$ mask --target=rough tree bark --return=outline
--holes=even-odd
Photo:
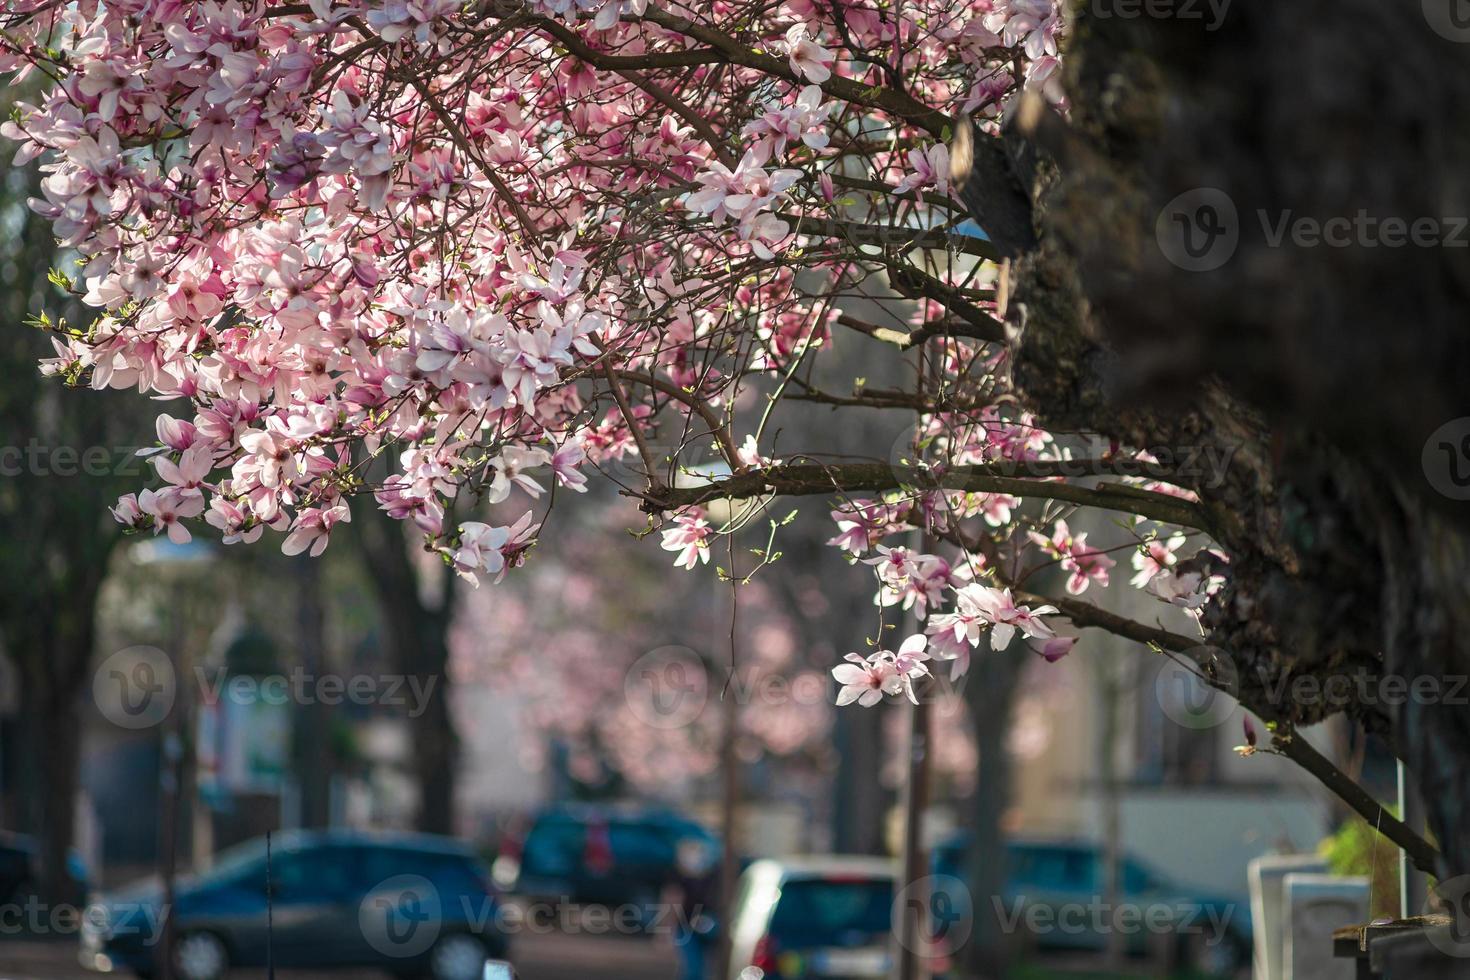
[[[1336,710],[1330,703],[1272,696],[1278,682],[1363,672],[1371,679],[1464,677],[1470,670],[1470,558],[1466,538],[1470,509],[1435,491],[1420,460],[1426,440],[1441,424],[1470,414],[1463,370],[1470,365],[1470,262],[1456,218],[1470,207],[1469,47],[1436,34],[1419,8],[1360,0],[1304,0],[1290,4],[1232,5],[1217,31],[1198,19],[1098,17],[1079,9],[1068,61],[1069,120],[1021,112],[1017,130],[1056,161],[1031,175],[1040,245],[1016,262],[1010,324],[1021,331],[1015,371],[1030,404],[1053,426],[1092,428],[1139,447],[1207,447],[1231,453],[1223,479],[1194,484],[1232,561],[1224,599],[1207,620],[1210,643],[1226,651],[1238,672],[1242,699],[1285,727],[1314,723]],[[1346,712],[1388,742],[1414,772],[1449,874],[1470,872],[1470,709],[1438,699],[1358,699]],[[1159,216],[1176,196],[1197,188],[1218,188],[1234,205],[1238,244],[1228,261],[1209,271],[1189,272],[1168,262],[1156,236]],[[1445,235],[1460,234],[1462,247],[1391,247],[1357,218],[1434,219]],[[1273,240],[1277,228],[1300,217],[1356,221],[1345,246]]]

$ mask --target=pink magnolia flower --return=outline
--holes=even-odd
[[[876,546],[879,554],[871,558],[863,559],[864,563],[875,566],[881,589],[875,597],[875,603],[884,606],[901,605],[906,609],[916,607],[918,618],[923,618],[930,605],[937,605],[942,601],[943,589],[949,584],[950,568],[948,563],[934,555],[916,554],[906,547],[890,548],[880,544]]]
[[[520,564],[540,525],[532,523],[532,513],[527,512],[511,526],[493,527],[482,522],[466,522],[459,527],[460,538],[458,547],[440,549],[449,557],[457,573],[478,587],[481,573],[494,576],[493,581],[499,582],[509,567]]]
[[[868,707],[878,703],[885,694],[906,695],[914,704],[918,703],[914,688],[914,679],[930,674],[925,661],[930,659],[926,650],[927,638],[922,634],[916,634],[906,639],[897,652],[880,650],[865,658],[852,652],[844,658],[847,662],[832,668],[832,676],[842,686],[837,695],[836,704],[842,706],[856,702],[861,706]]]
[[[831,516],[838,528],[840,534],[826,542],[854,555],[862,554],[875,544],[887,531],[891,516],[886,505],[868,500],[856,500],[830,512]]]
[[[1033,610],[1026,606],[1016,604],[1010,590],[992,588],[979,583],[972,583],[957,590],[957,601],[959,613],[971,618],[966,622],[973,642],[977,640],[979,623],[990,623],[990,636],[992,649],[999,651],[1008,646],[1017,630],[1027,637],[1048,638],[1054,635],[1054,631],[1041,620],[1040,616],[1058,611],[1054,606],[1046,605]]]
[[[501,548],[510,541],[510,530],[505,527],[493,527],[482,522],[467,522],[460,525],[460,542],[458,548],[446,550],[457,573],[478,587],[479,581],[478,574],[482,572],[497,575],[504,570],[505,563]]]
[[[1027,58],[1035,60],[1048,55],[1055,56],[1058,52],[1057,37],[1063,26],[1060,10],[1055,0],[998,0],[984,19],[984,26],[991,31],[999,32],[1006,46],[1021,45]]]
[[[185,544],[191,540],[191,534],[181,522],[185,519],[195,517],[203,512],[204,504],[202,496],[187,496],[175,487],[167,487],[160,490],[145,490],[137,497],[137,506],[142,513],[154,518],[154,533],[166,532],[170,540],[176,544]]]
[[[1053,663],[1068,655],[1071,651],[1076,642],[1077,638],[1068,636],[1056,636],[1048,638],[1028,639],[1027,643],[1030,648],[1049,663]]]
[[[140,525],[144,516],[136,494],[128,493],[120,497],[115,505],[109,509],[117,523],[130,527],[136,528]]]
[[[1178,573],[1165,569],[1154,576],[1147,584],[1147,590],[1160,599],[1171,604],[1192,612],[1200,609],[1209,599],[1209,582],[1201,573],[1193,571]]]
[[[287,555],[297,555],[309,547],[311,557],[318,557],[328,545],[331,531],[336,524],[351,522],[350,512],[346,504],[338,504],[332,507],[306,508],[299,513],[293,528],[282,544],[282,552]]]
[[[518,487],[533,498],[539,498],[545,489],[525,471],[545,465],[553,459],[552,454],[546,450],[538,447],[529,448],[513,445],[503,447],[500,455],[490,461],[496,471],[486,496],[490,503],[499,503],[508,497],[513,486]]]
[[[951,614],[930,617],[926,627],[928,638],[928,651],[934,659],[951,663],[950,680],[955,681],[969,670],[973,648],[967,637],[967,631],[961,618]]]
[[[177,419],[167,414],[162,414],[157,417],[155,424],[156,432],[161,446],[138,449],[137,456],[150,456],[168,451],[183,452],[193,445],[197,436],[197,428],[193,422]]]
[[[763,113],[744,127],[742,135],[770,142],[772,156],[782,154],[789,143],[798,141],[815,150],[823,149],[830,143],[829,137],[823,126],[836,104],[822,102],[822,91],[818,85],[806,85],[791,105],[783,105],[778,102],[768,103]]]
[[[1062,569],[1070,573],[1066,586],[1068,594],[1081,595],[1087,588],[1090,580],[1095,580],[1102,586],[1107,586],[1109,578],[1109,571],[1116,563],[1104,553],[1086,546],[1087,532],[1073,536],[1064,520],[1059,519],[1055,525],[1051,539],[1035,531],[1027,532],[1030,539],[1049,554],[1059,557]]]
[[[843,706],[855,702],[864,707],[869,707],[880,702],[885,694],[897,695],[903,691],[903,683],[889,653],[885,651],[879,651],[865,658],[855,653],[850,653],[844,658],[847,662],[832,668],[831,675],[841,686],[836,699],[836,705]]]
[[[895,669],[903,680],[907,695],[917,704],[917,699],[913,691],[913,680],[918,677],[927,676],[929,672],[925,662],[931,658],[926,649],[928,641],[924,634],[915,634],[905,639],[893,656]]]
[[[770,148],[763,144],[746,151],[733,171],[718,161],[711,163],[709,169],[699,175],[700,189],[685,197],[685,207],[698,213],[710,215],[717,224],[731,218],[739,222],[754,222],[763,210],[767,209],[801,177],[800,171],[792,169],[765,170]]]
[[[263,532],[265,524],[254,520],[249,510],[236,501],[229,500],[221,496],[215,496],[210,502],[209,510],[204,515],[206,522],[222,532],[222,541],[227,545],[243,542],[250,543],[259,539]]]
[[[788,29],[785,36],[787,52],[791,71],[811,82],[820,83],[827,81],[832,76],[832,67],[835,60],[833,55],[814,40],[805,24],[795,24]]]
[[[531,406],[538,389],[554,382],[557,378],[557,364],[572,364],[572,358],[565,348],[557,346],[551,333],[544,329],[510,331],[505,339],[502,383],[515,394],[518,402],[523,407]]]
[[[736,449],[737,459],[741,465],[751,468],[765,468],[771,466],[774,461],[769,457],[765,456],[760,453],[755,435],[752,433],[747,435],[744,441]]]
[[[703,517],[693,513],[682,513],[674,518],[675,527],[663,530],[661,547],[665,550],[679,553],[674,566],[693,570],[697,562],[708,563],[710,555],[709,540],[715,533]]]
[[[183,496],[202,497],[202,485],[213,467],[213,454],[207,445],[199,443],[183,451],[177,464],[163,456],[155,456],[152,461],[159,476],[172,485],[180,490]]]
[[[925,150],[915,149],[908,151],[907,158],[910,171],[899,183],[894,190],[899,193],[912,192],[922,201],[921,189],[931,187],[941,194],[949,194],[950,167],[948,148],[944,143],[936,143]]]
[[[1137,551],[1132,554],[1131,563],[1136,573],[1129,582],[1133,587],[1143,589],[1153,577],[1175,565],[1178,559],[1176,552],[1186,541],[1184,534],[1175,534],[1166,540],[1154,538],[1142,543]]]
[[[587,489],[587,477],[580,471],[580,467],[587,457],[580,438],[573,438],[560,445],[550,459],[553,472],[560,484],[577,493],[585,493]]]
[[[233,473],[236,483],[257,480],[263,487],[274,488],[299,476],[302,472],[299,462],[293,453],[289,438],[279,427],[272,426],[264,430],[252,430],[240,436],[238,442],[245,454],[234,464]]]

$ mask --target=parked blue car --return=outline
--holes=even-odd
[[[625,807],[587,804],[558,806],[538,813],[524,839],[508,839],[495,865],[496,883],[524,898],[563,904],[641,908],[652,926],[651,917],[657,914],[662,890],[675,878],[679,845],[692,841],[705,845],[716,862],[721,849],[718,839],[700,824],[672,811],[643,807]]]
[[[436,980],[478,980],[486,958],[508,959],[504,918],[488,876],[469,848],[452,839],[423,835],[327,831],[282,833],[271,837],[269,947],[276,966],[284,968],[374,967],[402,976],[426,976]],[[261,967],[267,963],[267,884],[265,840],[260,838],[221,853],[210,871],[177,881],[174,908],[174,976],[182,980],[215,980],[231,967]],[[85,966],[102,971],[129,969],[147,978],[158,970],[163,947],[162,887],[156,878],[104,896],[83,915],[81,960]]]
[[[1110,928],[1120,928],[1130,953],[1145,953],[1172,941],[1174,958],[1212,975],[1229,976],[1250,963],[1251,925],[1248,902],[1200,894],[1171,882],[1131,855],[1122,857],[1121,892],[1116,903],[1127,912],[1102,907],[1108,890],[1103,882],[1104,856],[1098,844],[1077,841],[1013,840],[1006,843],[1006,884],[1000,902],[984,899],[992,908],[973,908],[970,891],[964,886],[966,837],[960,835],[934,848],[931,865],[941,884],[935,899],[935,920],[962,919],[968,915],[997,915],[1024,944],[1039,950],[1104,950]]]

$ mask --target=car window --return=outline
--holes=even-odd
[[[483,895],[486,890],[487,873],[471,858],[450,854],[430,855],[430,860],[426,862],[425,876],[429,878],[444,897]]]
[[[770,923],[769,934],[780,945],[805,947],[856,945],[874,935],[888,932],[891,927],[893,884],[889,879],[855,878],[851,879],[803,879],[787,881],[782,886]]]
[[[1020,851],[1016,857],[1016,884],[1020,886],[1063,891],[1086,890],[1094,888],[1096,879],[1096,856],[1088,851],[1072,848],[1033,848]]]
[[[353,864],[344,848],[329,846],[318,846],[286,851],[272,855],[272,890],[275,896],[284,901],[323,900],[342,900],[350,898],[355,892],[352,869]]]
[[[367,846],[360,849],[357,858],[360,878],[370,889],[391,878],[403,875],[414,875],[427,876],[423,854],[406,848],[379,846]]]
[[[245,842],[226,849],[216,854],[208,873],[211,878],[218,877],[222,879],[237,880],[248,875],[263,875],[266,851],[264,838]],[[273,856],[283,853],[282,846],[277,839]]]
[[[523,875],[563,875],[573,873],[579,865],[585,842],[585,827],[568,819],[542,819],[535,824],[524,845],[521,861]]]
[[[675,846],[669,836],[661,830],[647,825],[623,823],[610,824],[608,835],[614,863],[622,867],[671,867],[675,860]]]

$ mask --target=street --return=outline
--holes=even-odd
[[[555,934],[527,934],[516,938],[515,962],[521,980],[587,980],[592,977],[613,980],[674,980],[674,954],[665,941],[626,937],[603,937]],[[101,980],[105,975],[86,971],[76,963],[76,945],[65,942],[37,942],[0,939],[0,980]],[[388,975],[379,971],[336,971],[311,973],[279,971],[279,980],[387,980]],[[232,971],[230,980],[243,980],[263,976],[263,969]]]

